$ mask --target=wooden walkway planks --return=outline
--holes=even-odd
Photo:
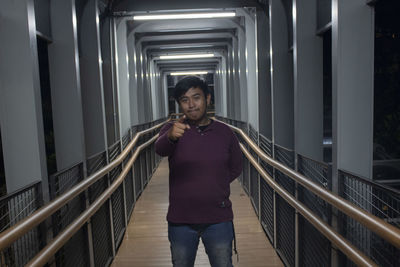
[[[168,205],[168,164],[167,159],[163,159],[144,192],[142,194],[136,204],[123,241],[111,266],[114,267],[171,267],[170,252],[169,244],[167,234],[167,227],[166,216]],[[259,223],[249,199],[237,181],[231,183],[231,198],[234,210],[234,220],[239,256],[239,263],[236,262],[236,254],[233,255],[234,267],[271,267],[284,266],[265,235]],[[196,259],[195,267],[209,267],[208,257],[205,252],[201,241]]]

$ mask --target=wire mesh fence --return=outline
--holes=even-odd
[[[110,220],[111,216],[109,202],[108,200],[92,217],[90,221],[91,225],[93,249],[95,266],[108,266],[111,262],[113,257],[112,238]],[[87,160],[87,166],[88,176],[93,174],[102,168],[107,165],[107,151],[104,151],[93,156]],[[92,203],[108,188],[109,184],[108,175],[105,175],[95,183],[89,187],[89,203]]]
[[[400,192],[356,175],[339,170],[339,195],[361,208],[395,226],[400,228]],[[341,234],[353,243],[357,247],[381,266],[389,267],[400,266],[400,250],[378,236],[360,223],[342,213],[339,212],[339,222]],[[341,261],[342,266],[356,266],[342,254]]]
[[[250,165],[250,191],[251,201],[255,210],[257,215],[258,215],[259,211],[259,180],[260,180],[258,171],[257,171],[253,165]],[[251,139],[254,143],[258,145],[258,134],[256,130],[249,123],[249,135]],[[255,152],[251,150],[250,152],[255,159],[259,162],[259,160],[258,156]]]
[[[300,264],[304,264],[304,266],[329,266],[331,261],[331,244],[329,240],[318,231],[305,219],[301,216],[299,216],[299,234]],[[313,160],[304,156],[298,154],[298,172],[302,174],[309,179],[314,182],[329,190],[332,190],[331,166],[325,163]],[[332,212],[332,206],[302,186],[298,184],[298,199],[310,209],[315,214],[325,221],[326,223],[331,224]]]
[[[41,206],[42,204],[41,182],[36,182],[21,189],[13,193],[7,195],[0,198],[0,231],[2,232],[14,225],[18,222],[31,214]],[[0,257],[0,266],[24,266],[45,244],[45,228],[43,224],[38,227],[36,227],[11,244],[8,248],[2,249]]]
[[[274,237],[274,191],[268,184],[264,179],[260,179],[260,195],[261,200],[260,202],[261,208],[260,206],[261,218],[261,224],[271,242],[273,243]],[[259,134],[259,138],[260,146],[261,150],[267,154],[267,155],[272,156],[272,148],[273,150],[272,142],[267,138],[261,134]],[[264,161],[260,161],[260,164],[267,173],[273,178],[273,167]]]
[[[57,252],[54,259],[56,266],[75,266],[84,265],[89,262],[88,243],[87,245],[88,238],[86,226],[84,226],[81,230],[74,234],[72,238],[62,247]],[[86,200],[85,193],[81,193],[62,207],[52,215],[52,224],[53,236],[56,236],[80,215],[86,209]],[[65,170],[59,172],[49,177],[50,196],[51,200],[66,192],[84,179],[83,168],[83,163],[79,163]]]
[[[276,236],[276,248],[282,259],[288,266],[294,266],[295,262],[295,209],[288,204],[283,198],[277,195],[276,200],[276,229],[277,227]],[[290,168],[294,169],[294,151],[275,144],[274,148],[275,152],[275,159],[286,166]],[[275,179],[283,188],[294,196],[295,196],[295,184],[293,180],[278,170],[275,170]]]

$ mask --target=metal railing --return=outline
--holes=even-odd
[[[292,242],[296,239],[296,225],[295,210],[279,193],[275,198],[275,204],[276,208],[275,212],[276,228],[276,249],[287,266],[295,266],[296,254],[296,247],[295,249],[296,242]],[[278,145],[274,144],[275,159],[287,167],[293,169],[295,164],[294,157],[294,151]],[[295,195],[295,182],[290,177],[279,170],[280,169],[275,169],[275,181],[294,197]]]
[[[296,261],[300,266],[330,266],[331,262],[330,255],[332,245],[341,250],[352,263],[364,266],[375,266],[384,264],[369,252],[361,249],[351,240],[346,240],[347,236],[341,232],[344,237],[330,225],[331,207],[335,207],[349,220],[355,220],[366,229],[383,240],[393,248],[386,256],[390,254],[392,259],[397,260],[393,266],[398,266],[397,262],[400,249],[400,229],[386,221],[394,222],[398,220],[387,218],[383,220],[369,211],[361,209],[347,200],[328,191],[331,187],[330,166],[298,155],[298,166],[299,173],[288,167],[291,161],[286,159],[294,159],[294,155],[288,157],[288,153],[275,152],[276,159],[280,157],[280,161],[271,158],[239,128],[230,126],[237,133],[240,139],[245,141],[241,146],[242,150],[251,164],[255,167],[262,178],[260,183],[261,207],[261,217],[260,221],[272,243],[277,247],[277,239],[274,235],[280,235],[276,220],[273,227],[268,226],[268,221],[262,213],[271,214],[278,204],[271,202],[275,193],[292,207],[299,215],[297,226],[298,237],[292,236],[291,250],[295,245],[299,251],[293,258],[285,259],[285,255],[278,252],[287,265],[294,266]],[[290,188],[279,182],[274,174],[272,178],[266,167],[273,166],[273,174],[280,173],[297,184],[294,193]],[[388,210],[389,206],[398,212],[398,202],[393,200],[386,202],[392,204],[383,209]],[[246,146],[256,153],[260,160],[254,158]],[[282,150],[282,147],[275,146],[274,149]],[[315,199],[313,206],[308,202]],[[226,122],[233,122],[228,119],[222,119]],[[297,238],[299,245],[294,244]],[[392,210],[389,214],[396,214]],[[313,240],[304,236],[311,236]],[[265,162],[261,165],[258,161]],[[305,192],[310,195],[304,196]],[[328,207],[325,211],[323,207]]]
[[[76,165],[51,177],[50,182],[52,201],[43,207],[37,206],[36,211],[0,233],[0,249],[2,257],[0,261],[0,266],[23,266],[30,260],[27,266],[41,266],[47,263],[59,266],[104,266],[109,265],[122,238],[129,217],[133,209],[134,204],[138,197],[135,186],[139,179],[142,188],[149,179],[161,158],[153,154],[155,149],[151,146],[159,134],[151,135],[151,133],[159,129],[165,122],[158,121],[135,126],[118,142],[109,147],[106,151],[97,154],[86,160],[86,165],[88,177],[82,180],[82,163]],[[53,231],[54,238],[47,243],[41,241],[34,250],[28,248],[29,243],[24,238],[33,231],[43,234],[47,231],[36,231],[48,218],[52,218],[50,227]],[[146,167],[144,172],[135,173],[132,167],[135,161],[139,156],[144,160],[140,163]],[[21,251],[16,252],[11,249],[22,241]],[[30,253],[19,262],[15,262],[15,258],[22,256],[26,252]],[[143,129],[132,136],[132,129],[139,129]],[[77,209],[75,204],[84,208]],[[36,238],[36,242],[44,239]],[[120,150],[125,146],[124,151]]]
[[[3,231],[13,226],[23,219],[29,216],[34,212],[42,205],[43,199],[41,189],[41,182],[36,182],[14,192],[0,198],[0,231]],[[0,256],[0,266],[22,266],[32,257],[37,253],[38,253],[43,244],[45,236],[41,235],[42,231],[43,225],[39,225],[30,229],[30,231],[26,232],[15,242],[4,247]]]
[[[394,226],[400,228],[400,191],[390,188],[345,171],[339,170],[339,195],[364,210],[380,218]],[[380,265],[393,267],[400,266],[400,250],[378,235],[372,232],[366,227],[355,220],[339,212],[339,218],[340,232],[363,252],[369,255],[376,262]],[[346,259],[342,259],[344,264],[351,265]]]
[[[332,246],[328,239],[324,236],[305,219],[300,215],[298,224],[299,234],[299,250],[300,262],[308,266],[313,266],[318,265],[329,266],[331,261],[331,256]],[[323,162],[317,161],[302,155],[297,154],[297,168],[299,173],[328,190],[332,190],[331,166]],[[298,196],[297,198],[316,215],[330,225],[332,225],[332,206],[299,184],[297,190]]]

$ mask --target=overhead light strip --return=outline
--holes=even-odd
[[[175,76],[184,75],[199,75],[206,74],[209,72],[207,71],[186,71],[184,72],[172,72],[169,74]]]
[[[199,58],[207,58],[214,57],[215,55],[211,53],[207,54],[190,54],[172,55],[161,55],[160,58],[161,60],[170,59],[182,59]]]
[[[221,18],[232,17],[236,16],[236,12],[222,12],[220,13],[184,13],[176,14],[144,15],[137,15],[133,17],[133,20],[157,20],[176,19],[187,19],[208,18]]]

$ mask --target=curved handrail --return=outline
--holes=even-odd
[[[0,250],[4,249],[23,235],[42,222],[67,203],[85,190],[122,162],[136,144],[140,136],[144,135],[157,129],[170,120],[158,124],[150,128],[137,133],[126,148],[121,153],[116,159],[70,189],[47,204],[43,206],[33,213],[20,221],[6,230],[0,233]]]
[[[400,229],[375,216],[360,208],[339,196],[336,195],[319,185],[311,181],[304,176],[289,168],[268,156],[240,129],[234,126],[224,123],[236,132],[240,134],[246,142],[261,159],[288,176],[296,182],[300,184],[315,194],[319,197],[337,208],[342,212],[356,220],[381,237],[400,249]]]
[[[320,232],[328,239],[333,243],[350,259],[359,266],[379,266],[374,262],[362,252],[342,236],[339,234],[330,226],[313,213],[311,210],[301,203],[294,197],[288,192],[279,185],[261,166],[252,156],[247,150],[243,144],[240,144],[241,149],[245,155],[263,178],[273,189],[293,207],[300,213]]]
[[[133,164],[139,155],[140,151],[152,143],[158,138],[158,133],[151,138],[151,139],[139,146],[137,148],[132,156],[119,175],[107,189],[83,212],[60,233],[48,244],[32,259],[25,265],[31,267],[37,266],[41,266],[45,265],[58,250],[92,217],[111,196],[115,190],[117,190],[125,178]]]

